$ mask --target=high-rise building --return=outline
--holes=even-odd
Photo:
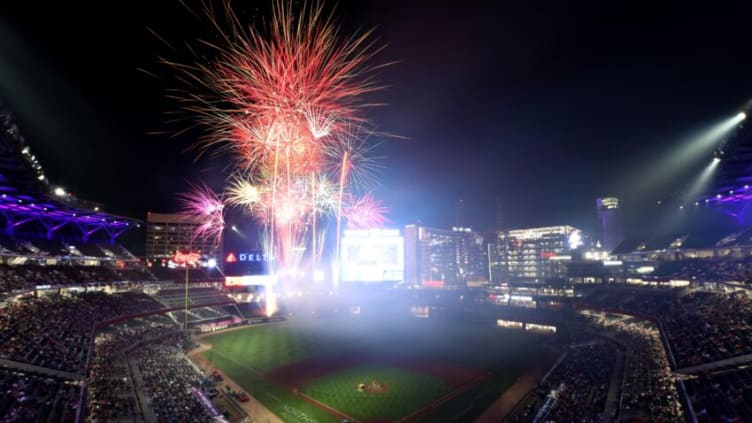
[[[611,252],[624,240],[623,230],[623,225],[621,213],[619,206],[619,200],[615,197],[604,197],[596,199],[596,203],[597,215],[599,223],[599,240],[604,251]]]
[[[582,234],[580,230],[568,225],[499,231],[496,243],[489,246],[490,257],[489,264],[492,282],[522,282],[539,283],[561,277],[565,269],[561,266],[561,262],[571,257],[570,252],[582,246]]]
[[[470,228],[460,227],[453,227],[452,229],[455,246],[455,256],[457,264],[458,281],[475,285],[488,281],[488,263],[486,246],[482,235],[474,231]]]
[[[186,251],[197,252],[202,255],[213,257],[219,256],[220,247],[211,239],[203,237],[194,237],[196,227],[204,222],[200,220],[177,214],[154,213],[150,212],[147,214],[146,247],[146,257],[161,257],[172,256],[178,251]]]
[[[505,229],[505,221],[504,216],[503,199],[498,195],[495,200],[495,223],[497,231],[501,231]]]
[[[405,246],[405,282],[414,285],[451,288],[456,287],[463,287],[469,282],[474,284],[488,281],[486,250],[483,237],[469,228],[455,227],[451,230],[432,228],[414,225],[407,225],[404,230]]]
[[[461,227],[465,225],[465,218],[466,220],[465,211],[465,206],[464,199],[461,198],[457,200],[455,211],[455,226]]]

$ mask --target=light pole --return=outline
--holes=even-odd
[[[199,254],[189,250],[187,253],[181,253],[178,250],[172,260],[179,265],[181,264],[185,266],[185,294],[184,317],[184,330],[188,331],[188,320],[189,298],[189,266],[198,262],[200,258]]]

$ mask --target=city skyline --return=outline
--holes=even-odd
[[[384,69],[378,80],[389,87],[373,99],[389,106],[373,109],[372,119],[380,131],[398,136],[381,138],[381,185],[375,193],[391,211],[389,218],[396,227],[419,221],[431,226],[451,227],[455,219],[455,203],[462,198],[468,225],[481,230],[494,227],[496,197],[502,198],[507,228],[568,224],[592,230],[596,227],[595,198],[614,195],[621,199],[628,229],[657,218],[656,201],[676,195],[702,167],[690,161],[664,182],[636,190],[640,174],[648,172],[695,131],[739,110],[752,90],[744,76],[749,64],[740,49],[742,26],[729,23],[744,16],[743,9],[713,5],[723,18],[708,22],[698,34],[695,30],[705,18],[685,9],[686,21],[672,21],[669,32],[663,26],[676,12],[668,5],[639,16],[645,5],[634,5],[615,15],[582,10],[561,21],[521,6],[450,6],[416,1],[379,7],[375,2],[337,5],[335,15],[347,30],[375,28],[375,37],[386,46],[378,60],[399,62]],[[168,41],[204,35],[191,25],[192,17],[177,3],[149,7],[137,3],[119,6],[119,15],[100,13],[101,18],[89,22],[78,5],[65,5],[40,18],[33,5],[3,5],[1,49],[11,59],[1,91],[17,115],[28,141],[52,180],[83,198],[102,203],[113,212],[144,219],[147,211],[170,212],[179,209],[176,194],[224,162],[202,159],[194,164],[195,153],[180,154],[196,136],[194,132],[174,140],[150,132],[170,132],[164,113],[176,108],[163,96],[170,83],[157,69],[156,60],[165,50],[150,28]],[[238,5],[240,15],[250,20],[265,11],[265,1]],[[86,37],[92,30],[102,35],[104,49]],[[627,36],[621,31],[636,25],[640,30]],[[143,73],[140,68],[157,74],[158,78]],[[619,154],[618,164],[607,159]]]

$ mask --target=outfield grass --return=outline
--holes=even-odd
[[[440,414],[470,415],[476,414],[502,393],[537,357],[532,352],[536,350],[541,337],[533,334],[459,322],[409,319],[370,321],[344,318],[299,320],[286,323],[260,326],[222,333],[204,339],[213,346],[204,356],[285,421],[309,423],[339,422],[337,418],[294,395],[285,386],[279,386],[263,377],[265,373],[284,366],[316,358],[346,356],[350,353],[368,352],[376,356],[403,357],[414,360],[444,363],[484,374],[491,370],[492,376],[422,420],[435,421]],[[301,391],[315,399],[360,420],[378,418],[395,420],[448,393],[450,389],[439,378],[410,369],[375,362],[361,364],[322,376],[301,387]],[[389,393],[371,394],[356,391],[357,385],[375,379],[389,387]],[[467,401],[473,402],[472,410],[464,410]]]
[[[294,395],[288,390],[262,378],[258,372],[220,353],[211,354],[210,351],[203,354],[210,359],[215,366],[219,368],[274,413],[288,423],[311,423],[315,422],[324,423],[336,423],[341,420],[327,412]]]
[[[487,407],[497,400],[502,393],[514,383],[518,376],[533,363],[544,359],[542,351],[532,348],[526,348],[520,353],[509,357],[510,361],[507,365],[501,365],[490,369],[486,381],[472,386],[439,406],[420,416],[414,421],[418,423],[446,423],[471,421],[485,411]]]

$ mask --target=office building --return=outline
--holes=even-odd
[[[599,239],[603,250],[610,253],[614,251],[618,245],[624,240],[623,229],[623,225],[621,213],[619,206],[619,199],[615,197],[605,197],[596,199],[596,205],[599,228]]]
[[[146,245],[146,256],[152,258],[173,256],[178,251],[187,251],[196,252],[203,256],[216,257],[220,255],[220,246],[216,244],[214,240],[203,237],[194,237],[195,230],[202,222],[198,219],[194,219],[178,214],[153,213],[149,212],[147,216]]]

